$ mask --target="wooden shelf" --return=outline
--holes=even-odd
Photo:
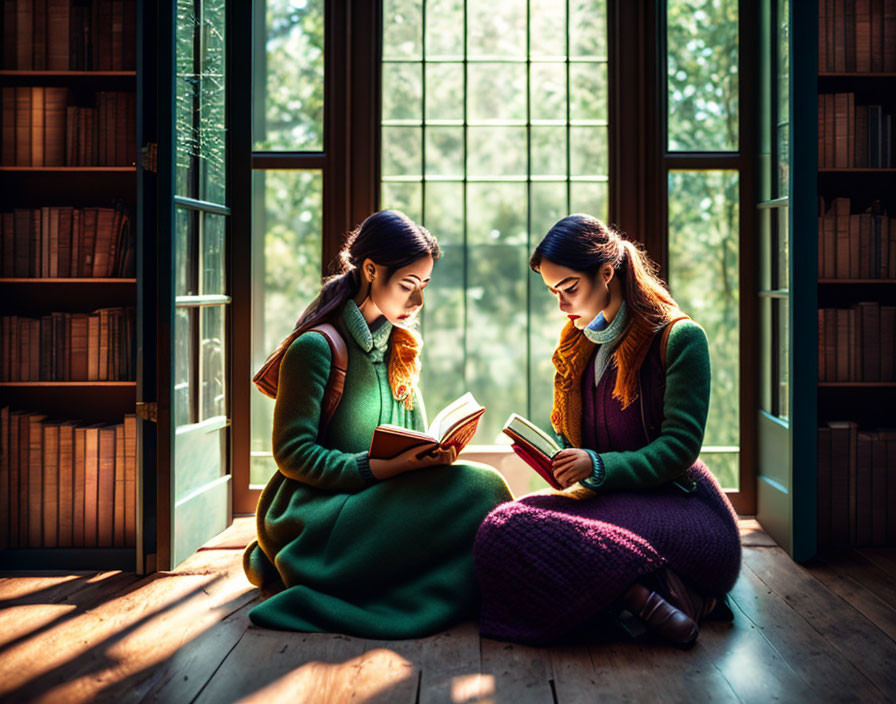
[[[14,381],[12,382],[0,382],[0,387],[32,388],[41,387],[70,388],[115,388],[136,387],[136,381]]]
[[[884,72],[818,72],[818,78],[896,78],[896,73]]]
[[[98,166],[80,167],[58,166],[0,166],[0,172],[35,173],[47,173],[51,172],[66,173],[136,173],[136,166]]]
[[[113,78],[136,77],[136,71],[110,71],[88,70],[0,70],[0,77],[24,77],[47,78],[59,77],[60,78],[79,78],[83,77],[94,78]]]
[[[10,278],[0,278],[0,284],[81,284],[85,285],[98,284],[136,284],[136,278],[49,278],[27,277],[14,277]]]
[[[817,279],[819,284],[857,284],[880,285],[891,285],[896,284],[896,279],[860,279],[862,278],[853,279],[821,278]]]
[[[860,389],[872,389],[876,388],[883,389],[896,388],[896,382],[830,382],[818,381],[818,388],[842,388],[847,389],[851,388]]]

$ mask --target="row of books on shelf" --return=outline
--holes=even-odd
[[[818,0],[818,72],[896,72],[896,0]]]
[[[818,233],[818,276],[822,278],[853,279],[879,279],[896,278],[896,222],[885,213],[877,201],[863,213],[852,213],[850,198],[834,198],[828,207],[823,198],[819,198]]]
[[[21,209],[0,213],[0,271],[3,277],[74,278],[125,278],[134,276],[136,267],[135,234],[131,229],[128,216],[123,207],[100,207],[78,208],[63,206],[47,206],[33,209]]]
[[[0,381],[12,382],[31,381],[123,381],[136,379],[135,334],[135,310],[131,308],[106,308],[89,313],[68,313],[56,312],[36,318],[17,316],[0,316],[0,350],[3,356],[0,362]]]
[[[129,91],[98,91],[95,95],[95,104],[87,106],[71,104],[71,95],[67,87],[33,86],[3,86],[0,101],[0,118],[2,133],[2,148],[0,152],[0,166],[130,166],[136,164],[136,93]]]
[[[131,547],[136,545],[137,458],[136,415],[125,415],[121,423],[86,425],[77,421],[53,421],[43,414],[17,411],[4,406],[0,411],[0,548]]]
[[[837,382],[887,382],[896,381],[894,335],[896,328],[896,306],[882,306],[877,302],[861,302],[849,308],[823,308],[818,310],[818,381]]]
[[[896,544],[896,429],[860,430],[854,421],[833,421],[818,429],[818,542],[822,546],[865,545]]]
[[[133,70],[136,66],[136,0],[93,0],[89,2],[74,2],[70,0],[3,0],[2,68],[13,70]]]
[[[818,168],[890,168],[894,166],[892,131],[892,115],[885,112],[882,105],[855,105],[855,94],[851,93],[820,93],[818,97]]]

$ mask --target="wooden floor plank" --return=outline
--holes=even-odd
[[[595,669],[590,650],[588,645],[574,645],[570,646],[552,648],[550,652],[554,691],[558,704],[573,704],[593,702],[597,692],[608,699],[612,688],[612,678],[607,678],[603,670],[599,676]]]
[[[875,654],[869,654],[866,650],[882,644],[883,639],[892,644],[886,636],[872,626],[858,613],[816,581],[802,568],[794,563],[778,547],[744,550],[744,562],[751,570],[743,570],[732,594],[741,611],[753,622],[788,663],[822,698],[874,700],[881,698],[882,692],[889,691],[895,675],[882,670],[880,657],[889,657],[891,648],[886,648]]]
[[[822,584],[862,614],[879,629],[888,635],[891,639],[896,640],[896,610],[881,599],[862,582],[850,575],[842,573],[829,564],[822,563],[805,567],[809,573]]]
[[[256,521],[255,516],[239,516],[234,519],[232,524],[221,533],[210,540],[203,545],[199,550],[218,549],[244,549],[250,542],[256,538]]]
[[[250,627],[230,653],[196,700],[194,704],[215,704],[238,701],[247,702],[283,703],[312,702],[323,704],[349,701],[353,681],[359,669],[365,646],[364,640],[340,635],[276,631]]]
[[[421,671],[414,661],[418,641],[411,640],[403,643],[384,641],[365,641],[365,653],[360,658],[357,669],[351,679],[348,701],[369,704],[416,704]],[[395,650],[406,650],[408,657],[404,657]]]
[[[157,573],[132,585],[113,598],[9,649],[0,660],[0,699],[7,692],[12,699],[27,701],[41,697],[69,702],[94,701],[100,699],[128,701],[128,694],[147,678],[159,664],[172,657],[176,651],[255,597],[255,590],[242,578],[228,577],[226,565],[217,572],[176,575]]]
[[[791,702],[808,702],[816,699],[816,694],[795,672],[759,631],[758,627],[739,609],[736,603],[731,600],[734,622],[711,622],[703,624],[698,642],[705,650],[713,664],[727,681],[737,698],[746,704],[763,704],[774,701]]]
[[[867,558],[854,551],[849,551],[836,557],[825,560],[827,566],[844,576],[850,577],[887,604],[892,608],[896,608],[896,580],[889,573]]]
[[[858,548],[856,551],[864,557],[875,563],[879,567],[888,573],[892,579],[896,580],[896,548],[890,547],[868,547],[866,548]]]
[[[493,695],[488,699],[496,704],[539,704],[553,702],[553,696],[551,686],[552,670],[549,650],[482,638],[480,642],[481,654],[481,671],[485,680],[484,685],[488,688],[489,682],[493,683]]]
[[[776,547],[777,543],[765,531],[756,519],[752,516],[740,516],[738,523],[740,532],[741,542],[743,546],[756,547]]]

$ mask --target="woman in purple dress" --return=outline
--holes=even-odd
[[[538,245],[530,261],[568,318],[553,357],[556,370],[551,421],[565,448],[553,458],[553,474],[565,490],[532,495],[497,507],[480,526],[475,545],[475,562],[482,598],[480,629],[485,636],[541,645],[560,640],[607,613],[628,611],[660,640],[686,648],[695,642],[702,618],[727,611],[723,598],[738,578],[741,550],[736,514],[715,478],[699,458],[710,398],[710,363],[707,339],[702,327],[684,315],[655,273],[655,266],[641,249],[589,215],[571,215],[558,222]]]

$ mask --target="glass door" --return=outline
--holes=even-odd
[[[174,21],[173,114],[174,118],[171,256],[171,286],[173,290],[173,325],[171,333],[170,426],[173,430],[170,471],[170,567],[174,567],[229,524],[231,513],[231,478],[229,468],[229,437],[228,378],[230,298],[228,259],[230,221],[228,178],[226,0],[178,0]]]
[[[815,273],[816,224],[814,219],[816,119],[815,114],[815,31],[791,32],[794,27],[812,28],[815,23],[815,3],[792,3],[788,0],[765,0],[762,5],[761,28],[761,124],[759,226],[759,377],[757,514],[762,526],[796,559],[808,559],[815,552],[816,460],[815,429],[816,300]]]

